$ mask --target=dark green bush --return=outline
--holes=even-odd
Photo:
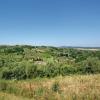
[[[60,90],[60,87],[58,82],[54,82],[54,84],[52,86],[52,91],[57,92],[61,91]]]

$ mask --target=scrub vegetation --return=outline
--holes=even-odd
[[[13,97],[13,100],[64,100],[100,100],[100,50],[94,49],[85,49],[67,48],[59,47],[39,46],[31,46],[27,45],[19,46],[21,45],[11,46],[6,46],[2,45],[4,46],[0,46],[0,100],[11,100]]]

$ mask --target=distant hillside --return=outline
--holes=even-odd
[[[75,46],[60,46],[60,48],[78,48],[91,49],[100,49],[100,47],[87,47]]]
[[[41,78],[46,77],[48,78],[62,75],[63,76],[73,74],[89,74],[100,73],[100,51],[96,49],[84,48],[74,48],[65,47],[67,48],[61,47],[60,49],[60,47],[42,46],[36,46],[22,45],[10,46],[2,45],[4,46],[0,46],[0,78],[3,79],[18,79],[16,80],[24,79],[28,79],[32,78],[41,77]]]

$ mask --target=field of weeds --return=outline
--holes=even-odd
[[[61,76],[49,79],[45,78],[41,79],[42,78],[38,78],[30,80],[23,80],[19,81],[13,80],[12,81],[2,80],[0,82],[0,100],[100,100],[100,74],[96,74],[98,75],[72,75],[64,77]]]

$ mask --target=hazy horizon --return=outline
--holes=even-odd
[[[41,45],[48,46],[71,46],[90,47],[100,47],[100,0],[1,0],[0,3],[0,45],[23,45],[23,44],[28,45],[43,46]]]

